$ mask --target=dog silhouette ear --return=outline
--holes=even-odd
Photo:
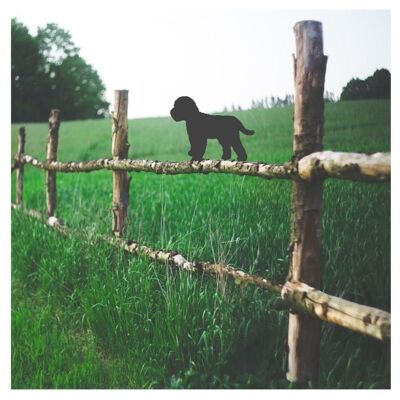
[[[183,117],[179,111],[175,107],[171,109],[170,112],[171,117],[175,120],[174,121],[178,122],[183,120]]]
[[[191,119],[199,113],[199,110],[194,100],[187,96],[180,96],[174,103],[174,107],[170,110],[170,114],[173,119],[177,122],[179,121],[186,120],[186,121]]]
[[[182,96],[175,100],[174,107],[170,112],[171,116],[175,121],[179,121],[186,120],[190,119],[198,113],[200,112],[194,100],[187,96]]]

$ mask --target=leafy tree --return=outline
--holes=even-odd
[[[37,39],[31,36],[27,28],[13,19],[11,25],[12,46],[11,57],[11,83],[12,105],[12,121],[21,121],[25,119],[31,119],[33,115],[37,115],[39,106],[34,100],[37,94],[38,84],[39,78],[37,74],[40,62],[39,58],[38,43]]]
[[[383,99],[390,99],[391,95],[391,76],[390,72],[386,69],[379,69],[381,70],[376,70],[372,77],[367,78],[367,84],[370,90],[370,93],[374,96],[370,98]]]
[[[53,106],[62,110],[64,119],[76,119],[99,118],[107,115],[109,103],[104,100],[103,96],[105,89],[97,72],[78,55],[68,56],[60,63],[51,65],[50,71],[51,87],[51,98]]]
[[[44,27],[38,29],[37,36],[31,36],[27,28],[15,19],[11,22],[12,44],[12,63],[11,67],[12,81],[12,121],[38,121],[47,120],[50,108],[61,108],[63,120],[94,118],[102,118],[108,115],[109,104],[104,98],[105,87],[96,70],[79,55],[79,49],[74,43],[70,34],[55,24],[48,24]]]
[[[43,28],[39,27],[38,30],[37,37],[39,45],[39,51],[43,58],[47,64],[56,64],[61,62],[68,57],[78,55],[80,49],[76,47],[69,32],[59,27],[53,23],[49,23]]]
[[[342,91],[340,98],[340,100],[376,99],[390,99],[391,93],[390,85],[391,83],[391,73],[386,69],[375,70],[373,75],[363,80],[357,78],[349,81]]]

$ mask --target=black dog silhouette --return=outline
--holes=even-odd
[[[199,161],[203,159],[207,144],[207,139],[217,139],[223,148],[223,152],[222,159],[231,159],[231,146],[238,156],[238,161],[246,161],[247,157],[246,151],[241,143],[239,131],[247,135],[253,135],[255,132],[244,127],[240,120],[232,116],[227,116],[211,115],[200,112],[194,100],[186,96],[182,96],[175,101],[174,106],[170,112],[172,118],[176,121],[180,121],[185,120],[191,148],[188,154],[192,157],[192,161]]]

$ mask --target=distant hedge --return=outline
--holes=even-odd
[[[375,71],[373,75],[368,77],[364,80],[356,78],[349,81],[342,91],[340,98],[340,100],[349,100],[372,99],[390,99],[391,93],[391,73],[386,69],[380,69]]]

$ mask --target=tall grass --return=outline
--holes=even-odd
[[[240,287],[228,281],[188,275],[156,263],[126,255],[98,241],[95,235],[110,232],[112,179],[108,171],[87,174],[57,174],[58,214],[87,236],[86,243],[74,237],[65,238],[18,213],[12,214],[12,386],[16,388],[201,388],[289,387],[284,377],[287,329],[287,313],[274,310],[275,296],[254,288]],[[162,176],[133,173],[127,237],[161,248],[178,250],[189,258],[231,263],[248,271],[284,281],[287,273],[290,220],[290,183],[246,177],[215,175]],[[390,310],[390,185],[327,181],[325,185],[323,216],[324,291],[365,304]],[[318,387],[343,388],[390,387],[390,346],[332,325],[324,325],[321,347],[321,372]],[[326,108],[325,149],[372,152],[390,150],[390,103],[383,101],[329,103]],[[291,157],[293,108],[243,111],[236,114],[257,135],[242,138],[251,161],[284,162]],[[182,160],[187,158],[188,141],[184,126],[166,118],[129,120],[131,157],[164,160]],[[64,122],[60,129],[59,160],[84,160],[110,156],[111,130],[109,121]],[[44,172],[26,166],[24,200],[27,207],[44,210]],[[27,124],[26,152],[44,159],[47,124]],[[205,157],[219,159],[221,151],[216,143],[210,143]],[[12,140],[14,154],[17,127],[13,125]]]

